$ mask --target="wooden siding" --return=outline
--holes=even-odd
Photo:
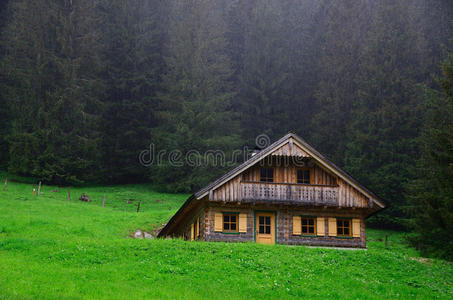
[[[271,153],[271,155],[278,156],[289,156],[306,157],[310,157],[310,155],[294,143],[293,139],[290,139],[287,143],[282,146]]]
[[[274,183],[266,183],[260,182],[260,169],[262,165],[258,165],[252,167],[243,173],[238,175],[215,190],[210,193],[210,200],[228,202],[239,202],[247,200],[253,200],[253,195],[261,195],[254,200],[264,200],[267,196],[269,200],[294,201],[298,201],[302,204],[309,204],[365,208],[369,207],[369,202],[367,197],[343,180],[325,170],[314,162],[306,161],[305,164],[310,171],[311,185],[297,184],[297,170],[300,168],[294,165],[282,166],[276,166],[274,156],[274,160],[264,164],[262,166],[269,166],[274,168]]]
[[[293,164],[287,166],[283,165],[278,166],[278,163],[274,160],[273,162],[255,166],[247,170],[243,174],[242,179],[245,181],[253,181],[260,182],[260,168],[263,166],[270,167],[274,167],[274,182],[279,183],[297,183],[297,169],[303,169],[308,168],[310,171],[311,184],[328,185],[334,185],[337,183],[336,176],[332,175],[318,165],[314,163],[307,161],[300,165],[300,167]]]
[[[341,207],[369,207],[368,198],[342,179],[338,178],[339,193],[338,197],[339,201],[338,205]]]

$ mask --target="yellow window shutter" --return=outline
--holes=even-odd
[[[214,231],[219,232],[221,232],[223,228],[223,217],[222,213],[215,213],[214,227]]]
[[[352,231],[353,237],[360,237],[360,229],[361,231],[360,224],[360,219],[353,219],[352,222]]]
[[[243,213],[240,213],[239,216],[239,232],[247,233],[247,214]]]
[[[336,236],[337,234],[337,229],[336,218],[329,218],[328,221],[328,230],[329,236]]]
[[[200,226],[201,228],[200,218],[197,218],[196,224],[197,228],[197,239],[200,235]]]
[[[194,239],[194,223],[191,223],[191,227],[190,240],[193,241]]]
[[[320,236],[324,236],[325,234],[325,218],[318,217],[317,220],[317,235]]]
[[[301,217],[299,216],[293,216],[293,235],[300,235],[302,234],[301,229]]]

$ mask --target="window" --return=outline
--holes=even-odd
[[[306,218],[302,217],[301,221],[302,229],[302,235],[316,235],[316,219],[314,218]]]
[[[351,220],[347,219],[337,219],[337,235],[340,236],[351,236]]]
[[[224,213],[223,216],[223,232],[238,232],[238,215],[236,214]]]
[[[302,170],[297,170],[297,183],[300,184],[310,184],[310,171],[307,169],[300,169]]]
[[[261,168],[260,173],[260,181],[263,182],[273,182],[274,180],[274,169],[272,168]]]
[[[259,226],[259,233],[262,234],[271,234],[271,217],[269,216],[259,216],[258,224]]]

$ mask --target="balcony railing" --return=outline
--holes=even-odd
[[[275,183],[253,182],[248,181],[246,182],[241,182],[242,192],[242,201],[259,201],[264,200],[274,202],[283,202],[281,203],[290,202],[296,204],[330,205],[336,205],[338,202],[338,186],[326,185],[290,184],[292,183]]]

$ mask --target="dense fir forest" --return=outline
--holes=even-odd
[[[297,133],[341,167],[388,202],[389,209],[369,221],[371,225],[400,229],[417,228],[420,234],[411,238],[421,249],[420,236],[429,237],[433,241],[424,248],[428,252],[452,249],[453,204],[453,62],[448,57],[453,36],[453,4],[447,0],[345,0],[341,1],[319,0],[242,1],[238,0],[199,1],[163,0],[5,0],[0,2],[0,168],[14,174],[36,177],[46,182],[60,185],[73,184],[151,182],[162,190],[177,192],[196,190],[225,171],[225,167],[208,165],[175,167],[166,162],[146,168],[138,162],[139,153],[153,144],[159,149],[178,149],[185,153],[193,148],[202,153],[210,149],[217,149],[229,154],[245,145],[253,148],[256,135],[267,134],[273,141],[289,131]],[[448,250],[437,254],[447,256]]]

